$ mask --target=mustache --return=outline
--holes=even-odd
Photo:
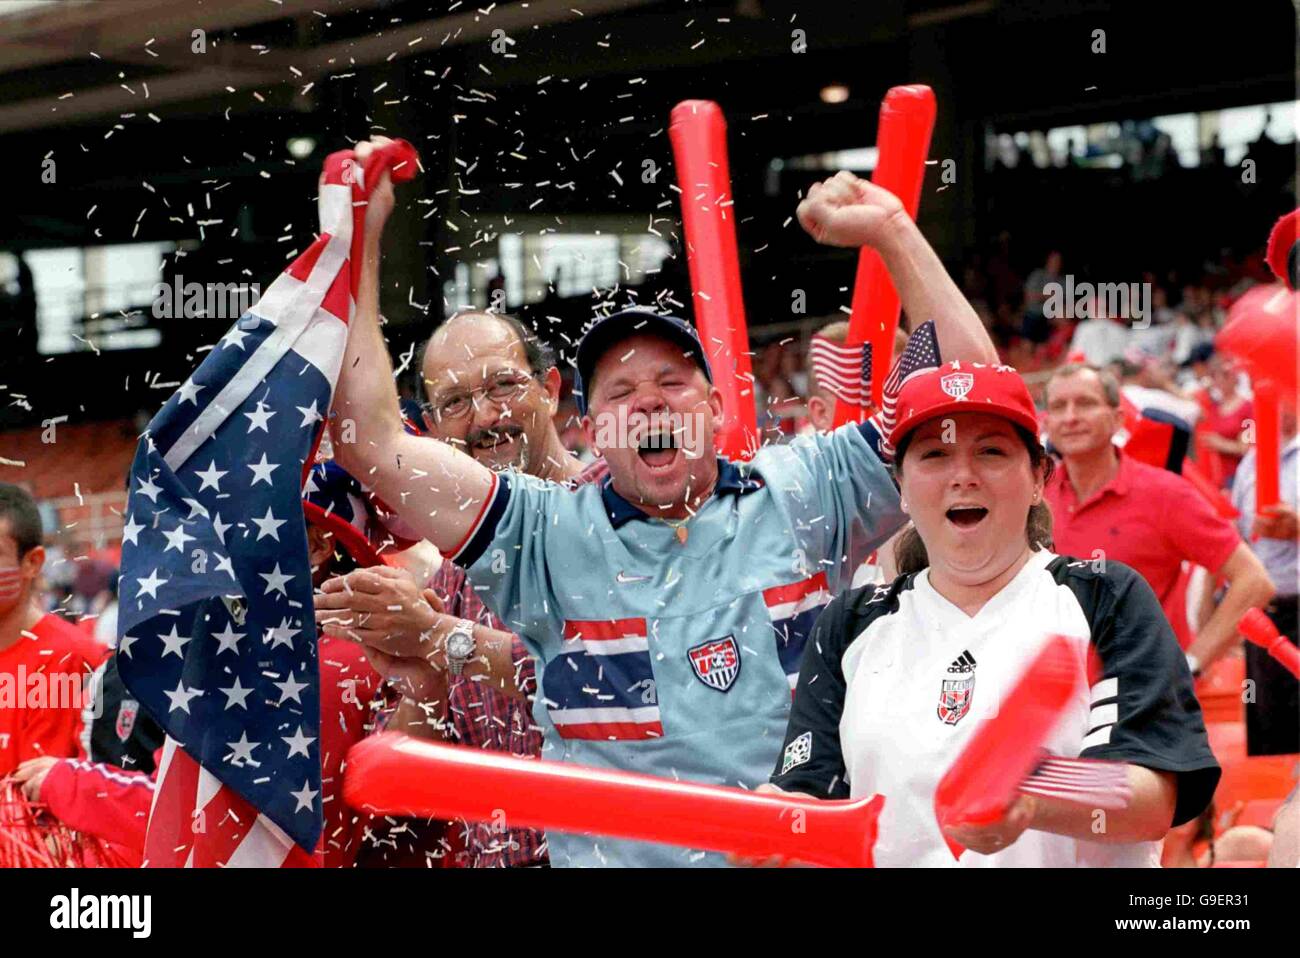
[[[465,441],[466,445],[472,447],[485,440],[510,440],[524,433],[524,429],[516,423],[501,423],[489,428],[473,428],[466,434]]]

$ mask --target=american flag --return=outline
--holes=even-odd
[[[314,853],[322,831],[319,685],[311,583],[301,489],[329,408],[354,306],[356,252],[364,210],[363,175],[347,150],[328,157],[318,203],[322,234],[273,283],[156,415],[141,439],[130,473],[120,581],[119,668],[126,685],[167,734],[146,840],[147,866],[300,866],[320,863]],[[400,143],[390,154],[415,160],[409,146]]]
[[[836,343],[823,336],[813,335],[809,348],[810,364],[818,384],[837,399],[856,408],[870,404],[871,391],[872,343],[852,345]]]
[[[1031,774],[1018,788],[1021,793],[1051,798],[1111,810],[1123,809],[1131,801],[1132,793],[1124,763],[1120,762],[1076,758],[1072,759],[1049,755],[1044,758]]]
[[[886,460],[893,459],[894,449],[887,439],[897,422],[897,397],[903,385],[915,375],[940,365],[939,347],[933,321],[926,321],[916,328],[910,335],[905,348],[894,364],[882,390],[882,409],[872,420],[881,438],[881,452]]]

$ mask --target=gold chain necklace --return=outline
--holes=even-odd
[[[673,528],[677,540],[682,546],[687,543],[689,532],[687,525],[695,515],[690,515],[686,519],[678,520],[674,520],[663,517],[654,517]]]

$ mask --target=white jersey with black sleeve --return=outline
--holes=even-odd
[[[975,729],[1027,667],[1049,633],[1076,639],[1081,666],[1094,648],[1102,668],[1090,687],[1081,687],[1044,746],[1054,755],[1117,760],[1177,775],[1178,794],[1173,826],[1193,819],[1208,805],[1219,777],[1185,660],[1152,590],[1132,569],[1121,564],[1079,561],[1041,551],[972,618],[934,591],[927,571],[899,577],[890,585],[852,590],[837,597],[818,619],[805,650],[786,737],[772,780],[777,787],[828,799],[885,795],[875,856],[879,866],[1157,866],[1159,842],[1107,844],[1028,830],[1010,848],[990,856],[968,852],[955,861],[936,823],[933,801],[938,782],[959,755]]]

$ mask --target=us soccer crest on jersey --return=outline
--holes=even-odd
[[[115,732],[120,741],[124,742],[128,740],[134,728],[139,709],[139,703],[131,699],[123,699],[120,705],[115,724]]]
[[[952,662],[947,671],[947,675],[942,681],[941,692],[938,707],[938,716],[946,724],[955,725],[968,714],[972,703],[975,683],[975,660],[968,651],[963,651],[962,655]]]
[[[688,656],[696,676],[706,685],[719,691],[727,692],[734,683],[740,670],[740,659],[738,646],[733,636],[729,635],[721,639],[709,641],[688,650]]]

